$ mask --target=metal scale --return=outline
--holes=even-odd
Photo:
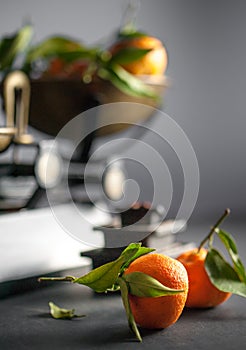
[[[6,125],[0,128],[0,153],[12,151],[11,160],[0,164],[0,177],[2,181],[2,191],[0,191],[1,201],[6,204],[0,208],[1,211],[15,210],[23,208],[28,208],[30,209],[35,207],[39,199],[44,193],[46,189],[53,187],[57,184],[60,179],[62,163],[61,156],[57,153],[53,152],[52,156],[54,168],[47,172],[46,165],[47,154],[50,152],[50,140],[43,140],[39,142],[35,140],[34,136],[28,133],[28,126],[30,99],[30,82],[27,76],[22,71],[14,71],[7,75],[3,84],[3,91],[4,105],[6,116]],[[29,186],[33,188],[29,190],[28,198],[18,206],[17,201],[8,203],[9,200],[7,192],[9,188],[11,194],[14,190],[11,186],[11,182],[14,187],[14,183],[19,183],[19,187]],[[34,153],[33,162],[26,162],[19,159],[19,151],[23,148]],[[15,188],[17,192],[19,188]]]
[[[48,138],[38,141],[33,135],[28,132],[30,99],[31,92],[30,81],[28,77],[21,71],[14,71],[6,76],[3,85],[3,96],[6,119],[5,126],[0,127],[0,153],[11,153],[10,160],[0,163],[0,211],[5,212],[14,211],[25,208],[32,209],[41,206],[40,202],[45,196],[47,190],[51,190],[57,187],[62,180],[63,169],[66,161],[59,151],[53,147],[53,137],[48,136]],[[92,134],[85,138],[78,158],[71,162],[69,169],[69,182],[74,185],[79,184],[83,184],[84,170],[94,135]],[[98,173],[95,168],[99,169],[106,166],[105,161],[100,164],[94,164],[94,168],[89,176],[89,181],[94,182],[99,182]],[[21,150],[25,153],[32,152],[32,159],[28,162],[20,157]],[[110,177],[112,175],[113,167],[109,167],[106,171]],[[20,193],[24,192],[26,187],[26,198],[21,198]],[[119,173],[120,169],[119,167],[115,169]],[[58,201],[66,200],[60,197]],[[122,178],[123,173],[117,175]],[[106,181],[107,174],[104,177]]]

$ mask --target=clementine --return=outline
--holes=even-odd
[[[181,314],[185,305],[188,291],[188,278],[187,273],[183,265],[178,261],[170,257],[160,254],[152,253],[140,257],[132,262],[128,268],[123,273],[128,274],[134,272],[142,272],[151,276],[167,287],[175,289],[181,289],[185,291],[179,294],[157,297],[140,297],[129,294],[129,301],[132,313],[136,323],[141,327],[151,329],[158,329],[165,328],[173,324],[177,321]]]
[[[65,63],[62,59],[58,58],[53,58],[49,63],[49,65],[43,75],[44,76],[50,77],[54,77],[61,76],[63,73],[64,75]]]
[[[142,58],[132,62],[124,64],[122,64],[122,67],[132,74],[137,75],[162,75],[166,70],[168,62],[168,57],[166,49],[160,40],[154,37],[146,36],[142,36],[129,39],[124,39],[116,43],[111,47],[110,51],[113,57],[119,50],[132,47],[142,49],[151,49],[151,51],[149,52]]]
[[[205,260],[207,255],[207,251],[204,247],[199,250],[196,248],[183,253],[176,259],[184,265],[187,271],[189,280],[189,287],[188,296],[186,302],[186,306],[192,308],[205,308],[214,307],[222,303],[228,299],[231,295],[231,293],[223,292],[219,290],[210,282],[209,278],[205,269]]]
[[[54,58],[49,62],[49,66],[47,68],[45,72],[44,70],[43,77],[45,78],[49,77],[61,79],[61,78],[66,79],[70,78],[71,79],[81,79],[82,76],[88,66],[87,62],[82,60],[78,60],[71,63],[68,63],[63,60],[59,58]]]

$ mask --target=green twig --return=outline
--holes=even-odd
[[[209,233],[200,244],[198,248],[198,252],[199,252],[206,242],[211,240],[212,238],[212,236],[214,232],[222,222],[230,213],[230,209],[228,208],[227,208],[224,213],[215,224],[211,229]]]
[[[75,279],[75,277],[71,276],[66,276],[64,277],[42,277],[38,278],[38,282],[47,281],[59,281],[63,282],[64,281],[69,282],[73,282]]]

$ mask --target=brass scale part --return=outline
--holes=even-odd
[[[1,152],[8,148],[8,147],[12,141],[18,144],[29,144],[33,143],[33,139],[32,135],[28,134],[27,131],[29,114],[30,92],[30,82],[26,74],[21,71],[13,71],[7,75],[4,82],[3,91],[5,103],[6,119],[6,124],[4,127],[0,127],[0,152]],[[16,102],[16,90],[20,90],[20,98]]]

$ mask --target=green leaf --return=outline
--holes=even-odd
[[[128,283],[129,289],[129,293],[136,296],[141,297],[159,297],[163,296],[179,294],[184,292],[184,290],[179,290],[170,288],[165,286],[157,280],[154,278],[144,273],[140,272],[131,272],[133,273],[123,275],[124,280]]]
[[[141,256],[152,252],[156,250],[153,248],[143,247],[142,248],[141,243],[133,243],[129,245],[122,254],[124,254],[126,261],[122,267],[121,270],[121,274],[131,263],[131,262],[135,260]],[[135,248],[135,252],[134,254],[134,250]],[[136,249],[137,247],[137,251]]]
[[[150,248],[141,247],[141,243],[131,243],[121,254],[117,259],[106,264],[102,265],[97,268],[92,270],[87,274],[80,277],[76,278],[72,276],[58,277],[40,277],[38,281],[68,281],[74,283],[82,284],[87,286],[99,293],[107,291],[115,291],[119,289],[117,282],[118,277],[121,272],[123,272],[122,267],[128,264],[135,258],[154,250]]]
[[[119,278],[118,280],[119,286],[120,284],[121,295],[123,303],[127,316],[129,326],[132,331],[135,335],[137,339],[141,342],[142,342],[142,339],[135,321],[132,313],[129,301],[128,294],[128,288],[127,284],[124,280],[123,278]]]
[[[232,260],[234,267],[234,268],[242,282],[246,283],[246,275],[245,268],[239,256],[235,240],[234,239],[231,234],[216,227],[215,231],[218,235],[222,242],[225,246]]]
[[[113,85],[124,93],[131,96],[140,97],[146,97],[151,98],[155,100],[159,99],[158,95],[156,94],[154,90],[139,79],[128,72],[120,66],[116,64],[113,64],[98,70],[98,74],[102,79],[109,80]]]
[[[130,243],[124,250],[124,251],[120,254],[124,256],[126,261],[125,264],[129,264],[128,265],[134,260],[142,255],[144,255],[153,251],[155,251],[155,249],[154,248],[142,247],[142,243],[140,242],[138,243]]]
[[[62,58],[69,61],[81,58],[96,56],[95,55],[96,50],[92,49],[88,50],[82,46],[79,42],[72,40],[68,38],[58,36],[54,36],[47,39],[43,41],[31,49],[28,53],[26,59],[26,64],[29,64],[34,61],[38,59],[46,59],[52,57],[57,57]]]
[[[94,57],[96,54],[96,49],[78,49],[80,50],[64,52],[60,52],[56,54],[56,57],[58,57],[69,63],[69,62],[73,62],[78,60],[89,59],[94,59]]]
[[[129,29],[124,29],[119,32],[118,37],[120,39],[132,39],[136,38],[143,37],[147,36],[147,34],[143,32],[138,31]]]
[[[58,319],[71,319],[77,317],[85,317],[85,315],[76,315],[74,309],[67,309],[61,308],[53,303],[54,302],[49,302],[50,313],[53,318]]]
[[[125,261],[125,257],[121,255],[119,258],[113,261],[106,264],[102,265],[97,268],[92,270],[88,273],[85,275],[75,279],[73,282],[74,283],[82,284],[87,286],[99,293],[101,293],[107,291],[107,289],[111,289],[112,287],[115,283],[118,277],[121,267],[124,263]]]
[[[126,263],[133,258],[142,247],[140,246],[143,244],[139,243],[131,243],[122,251],[121,256],[124,256],[125,262]]]
[[[87,274],[73,280],[73,283],[77,283],[85,285],[91,288],[97,292],[104,292],[108,290],[113,291],[118,289],[117,284],[117,279],[123,267],[128,261],[132,261],[133,257],[138,255],[136,255],[141,248],[141,243],[132,243],[125,249],[117,259],[113,261],[103,265],[91,271]]]
[[[123,48],[120,50],[115,54],[113,56],[111,60],[111,63],[122,64],[126,64],[139,60],[152,50],[153,49],[141,49],[133,47],[126,47],[128,48]]]
[[[2,70],[11,69],[14,62],[18,55],[24,52],[27,48],[30,43],[32,37],[33,31],[31,26],[30,25],[26,25],[20,30],[12,36],[3,38],[1,42],[0,43],[0,70]]]
[[[208,253],[205,262],[205,268],[211,282],[215,287],[224,292],[228,292],[236,294],[241,296],[246,297],[246,284],[240,281],[239,276],[231,266],[231,265],[226,262],[221,254],[215,249],[211,248]]]

